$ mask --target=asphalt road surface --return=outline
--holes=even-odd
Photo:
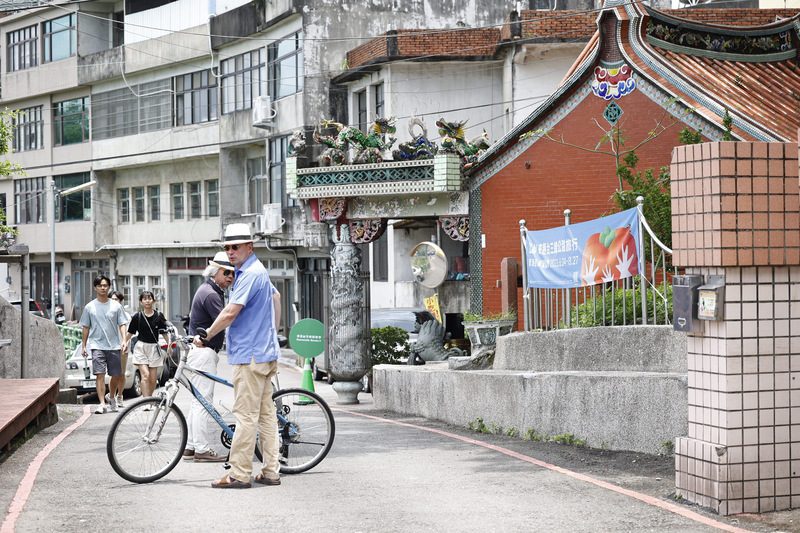
[[[535,456],[521,440],[482,435],[424,420],[406,418],[374,410],[368,395],[361,395],[366,401],[356,407],[336,408],[336,440],[328,458],[308,473],[283,477],[281,487],[255,486],[247,491],[210,489],[210,482],[225,473],[221,465],[182,462],[162,480],[146,485],[131,484],[117,476],[108,463],[104,444],[114,415],[91,415],[47,454],[35,478],[25,473],[48,443],[83,415],[85,406],[59,406],[61,422],[36,434],[0,466],[0,532],[46,532],[107,531],[346,531],[351,532],[534,531],[575,532],[622,531],[712,531],[717,529],[767,531],[777,529],[760,521],[717,517],[691,506],[674,503],[664,491],[671,483],[661,478],[662,472],[618,471],[605,465],[597,477],[588,466],[581,471],[570,467],[593,464],[598,454],[579,460],[571,453],[569,471],[558,471],[550,461],[558,461],[558,454]],[[281,366],[281,385],[287,387],[299,384],[300,372],[289,363]],[[15,495],[25,495],[26,480],[35,479],[20,514],[6,513]],[[317,390],[334,406],[335,395],[328,385],[317,384]],[[230,407],[230,393],[217,387],[219,397]],[[188,397],[182,396],[178,404],[188,406]],[[223,363],[221,374],[230,372]]]

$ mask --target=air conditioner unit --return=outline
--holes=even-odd
[[[252,114],[252,126],[258,128],[262,128],[266,129],[271,127],[276,114],[276,113],[272,108],[271,96],[259,96],[254,99]]]
[[[284,225],[285,221],[281,216],[281,203],[272,203],[270,204],[264,204],[262,214],[258,216],[259,222],[260,233],[265,234],[272,234],[280,232],[282,226]]]

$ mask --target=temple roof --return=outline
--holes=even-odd
[[[483,174],[488,162],[517,142],[520,134],[534,129],[579,88],[590,81],[596,66],[616,63],[628,65],[636,78],[663,97],[693,110],[707,138],[716,138],[723,132],[722,118],[727,109],[733,118],[733,136],[741,140],[796,141],[800,120],[800,69],[798,65],[800,11],[796,9],[691,9],[659,11],[645,6],[638,1],[632,2],[610,2],[597,18],[597,31],[566,76],[560,88],[539,108],[489,149],[470,173]]]

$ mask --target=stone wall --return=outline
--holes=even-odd
[[[24,378],[58,378],[62,385],[65,366],[64,346],[61,335],[56,326],[50,321],[34,316],[30,316],[30,324],[28,357],[25,363]],[[21,323],[20,311],[0,297],[0,339],[11,339],[11,345],[0,348],[0,378],[15,379],[21,377],[20,370],[21,355],[20,351]]]

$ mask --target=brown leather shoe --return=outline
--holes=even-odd
[[[214,450],[210,450],[207,452],[194,452],[194,462],[224,462],[227,460],[226,456],[218,455]]]
[[[182,457],[187,460],[191,459],[193,458],[195,454],[195,450],[187,448],[182,452]]]
[[[280,485],[281,483],[280,477],[275,478],[264,476],[263,474],[259,474],[254,478],[254,482],[260,484],[264,485],[273,486]]]
[[[225,489],[229,488],[234,489],[242,489],[251,488],[251,482],[243,482],[230,477],[226,475],[226,476],[219,480],[215,481],[211,484],[212,488],[221,488]]]

